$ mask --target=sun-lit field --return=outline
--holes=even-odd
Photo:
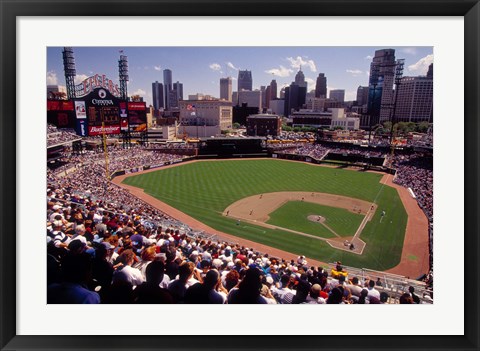
[[[184,164],[174,167],[126,178],[124,183],[145,189],[145,192],[178,209],[217,230],[297,254],[301,254],[326,262],[340,260],[347,265],[382,270],[390,269],[399,263],[404,239],[407,214],[395,189],[380,184],[381,174],[316,166],[295,162],[262,159],[255,160],[204,161]],[[303,191],[336,194],[366,201],[377,204],[379,209],[362,231],[361,238],[367,245],[361,256],[332,248],[325,241],[277,229],[272,229],[244,223],[238,225],[236,220],[222,215],[223,211],[234,202],[249,196],[280,191]],[[273,212],[271,219],[278,226],[308,233],[322,237],[334,237],[333,233],[306,218],[309,212],[323,212],[313,214],[325,216],[327,225],[340,236],[353,235],[363,217],[342,209],[311,204],[299,204],[292,202],[285,205],[288,209],[277,209],[291,214],[277,217]],[[385,217],[381,219],[381,211],[385,211]]]

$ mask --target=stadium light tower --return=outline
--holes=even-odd
[[[120,58],[118,62],[119,66],[119,71],[120,91],[121,99],[127,101],[128,97],[127,88],[127,82],[129,81],[128,68],[128,60],[126,55],[123,55],[123,50],[120,50],[121,56],[120,54]]]
[[[401,83],[401,81],[402,77],[403,79],[404,59],[400,59],[396,61],[395,68],[395,78],[394,82],[395,86],[395,96],[393,106],[393,110],[391,120],[390,142],[390,145],[392,145],[392,152],[393,154],[393,149],[394,147],[392,143],[393,139],[394,124],[396,121],[396,109],[399,87]]]
[[[123,54],[123,50],[120,50],[120,58],[118,62],[119,73],[120,91],[120,98],[125,101],[125,110],[128,117],[128,99],[127,82],[129,81],[128,68],[128,60],[127,56]],[[130,126],[128,126],[128,131],[122,131],[123,147],[126,148],[131,148],[131,141]]]
[[[63,53],[63,61],[65,77],[66,82],[67,96],[68,99],[72,99],[76,97],[75,90],[75,78],[76,74],[75,61],[73,50],[71,47],[64,47]]]

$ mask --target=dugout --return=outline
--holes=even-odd
[[[266,145],[266,138],[262,137],[232,138],[224,137],[222,138],[200,138],[198,145],[198,155],[200,156],[224,158],[243,157],[265,157],[268,155]]]

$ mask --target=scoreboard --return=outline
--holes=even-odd
[[[106,107],[102,107],[90,106],[88,110],[89,121],[91,125],[102,125],[102,121],[106,125],[119,124],[119,108],[114,106]]]

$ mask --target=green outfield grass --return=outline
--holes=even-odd
[[[142,188],[149,194],[190,215],[217,230],[297,254],[301,254],[326,262],[341,260],[344,264],[359,267],[382,270],[394,267],[400,261],[405,231],[407,216],[396,190],[380,184],[381,174],[315,166],[303,163],[269,159],[270,160],[235,160],[188,163],[175,167],[126,178],[123,183]],[[334,249],[323,241],[279,230],[274,230],[243,223],[237,224],[235,220],[221,215],[223,210],[231,204],[245,197],[257,194],[280,191],[307,191],[337,194],[369,201],[375,201],[380,209],[363,230],[361,238],[368,244],[362,256]],[[386,215],[380,224],[380,214],[382,210],[386,210]]]
[[[309,220],[307,216],[314,215],[320,215],[325,217],[325,224],[341,237],[354,235],[365,215],[356,214],[344,209],[321,205],[307,202],[297,201],[290,201],[285,204],[270,214],[270,219],[266,222],[280,227],[314,235],[325,238],[332,238],[337,237],[321,223]]]

